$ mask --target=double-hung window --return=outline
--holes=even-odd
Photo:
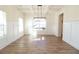
[[[19,20],[19,32],[23,32],[23,20],[20,16],[18,20]]]
[[[5,26],[7,26],[6,23],[6,13],[2,11],[0,11],[0,38],[5,36],[6,34],[7,27]]]
[[[46,27],[46,19],[44,18],[34,18],[33,20],[33,24],[32,25],[33,29],[40,30],[44,30]]]

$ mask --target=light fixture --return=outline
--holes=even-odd
[[[43,14],[42,11],[43,13],[42,9],[42,5],[37,5],[36,11],[34,12],[36,12],[36,16],[33,18],[46,18],[42,16],[44,15]]]
[[[38,9],[38,17],[41,18],[42,18],[42,5],[37,5]]]

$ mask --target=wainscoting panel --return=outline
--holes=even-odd
[[[63,39],[63,40],[75,48],[79,50],[79,22],[77,21],[72,21],[70,22],[66,22],[65,21],[64,26]]]

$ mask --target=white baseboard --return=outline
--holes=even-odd
[[[65,40],[62,40],[74,48],[78,50],[79,50],[79,48],[78,48],[74,46],[69,42]]]

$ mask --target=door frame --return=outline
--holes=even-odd
[[[59,37],[63,38],[63,23],[64,13],[60,13],[62,14],[59,14],[58,19],[59,19],[58,26],[58,33]]]

